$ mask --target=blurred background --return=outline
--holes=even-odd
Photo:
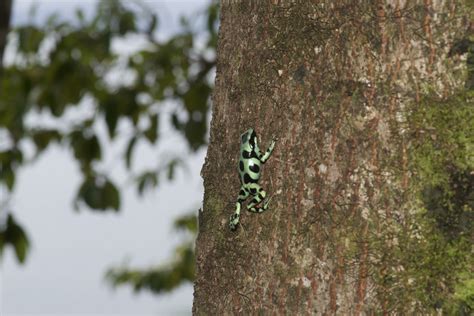
[[[196,230],[196,216],[203,197],[203,187],[200,172],[207,146],[210,115],[210,98],[215,72],[215,53],[218,12],[217,5],[209,0],[190,1],[40,0],[2,0],[0,7],[0,172],[0,250],[1,254],[0,309],[2,315],[47,314],[85,314],[186,315],[191,313],[194,270],[194,241]]]

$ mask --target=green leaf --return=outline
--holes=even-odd
[[[183,99],[186,109],[191,113],[194,111],[201,111],[207,108],[207,104],[211,91],[211,89],[207,83],[203,82],[194,82],[190,87],[187,92],[183,95]]]
[[[99,209],[102,207],[100,194],[99,190],[96,185],[95,180],[96,182],[95,178],[91,177],[86,179],[80,187],[77,199],[79,200],[83,200],[91,209]]]
[[[186,230],[193,233],[197,233],[197,217],[195,213],[193,212],[192,214],[188,214],[180,217],[175,220],[174,225],[175,229],[180,230]]]
[[[95,135],[91,134],[90,131],[85,131],[87,132],[77,130],[70,134],[71,146],[74,152],[74,155],[77,160],[81,162],[82,165],[88,165],[94,160],[101,160],[101,148],[98,139]]]
[[[147,33],[150,37],[153,33],[153,32],[158,24],[158,16],[155,14],[154,13],[151,17],[150,23],[147,28]]]
[[[181,130],[183,129],[183,125],[180,121],[177,113],[172,113],[171,118],[171,122],[173,126],[176,130]]]
[[[42,151],[47,148],[51,141],[59,141],[61,138],[61,134],[56,130],[35,130],[37,131],[32,131],[32,139],[36,146],[38,151]]]
[[[115,92],[114,101],[117,105],[119,113],[123,116],[127,117],[132,122],[134,126],[136,126],[140,117],[140,113],[146,108],[140,106],[137,102],[137,98],[138,92],[136,89],[124,87],[122,87]]]
[[[218,22],[218,11],[219,7],[218,7],[217,3],[216,3],[209,5],[208,12],[207,26],[209,34],[210,33],[214,33],[216,30]]]
[[[29,243],[27,239],[26,240],[26,235],[23,230],[22,230],[18,232],[19,235],[17,240],[14,245],[14,247],[15,253],[17,258],[20,263],[24,263],[26,258],[27,253],[29,248]]]
[[[139,196],[143,194],[145,190],[149,189],[158,185],[158,176],[156,172],[148,171],[141,174],[137,179],[138,185],[137,189],[138,189]]]
[[[135,15],[131,12],[127,11],[129,12],[124,12],[121,16],[119,22],[119,34],[122,35],[126,34],[127,32],[131,32],[136,30],[135,21]]]
[[[151,122],[150,126],[144,133],[145,137],[152,143],[156,143],[155,142],[158,136],[158,114],[154,114],[150,116],[150,120]]]
[[[206,143],[205,137],[207,129],[207,124],[205,120],[200,121],[196,121],[191,119],[185,124],[184,129],[185,135],[189,145],[190,145],[191,149],[196,150]]]
[[[120,115],[119,110],[116,103],[112,102],[109,101],[104,104],[104,109],[105,119],[107,126],[110,138],[113,139],[115,136],[115,132],[118,120]]]
[[[104,186],[103,188],[104,198],[104,204],[113,209],[117,211],[119,210],[120,206],[120,195],[118,190],[115,185],[111,182],[107,181]]]
[[[12,191],[14,186],[15,180],[15,174],[11,168],[11,167],[7,168],[4,168],[2,171],[2,175],[0,176],[4,179],[2,179],[5,183],[10,192],[11,191]]]
[[[38,52],[40,45],[44,39],[45,33],[41,30],[33,26],[25,26],[23,27],[17,28],[18,40],[18,48],[20,52],[29,53],[34,53]]]
[[[85,20],[84,13],[81,9],[76,9],[75,12],[76,17],[82,26],[83,25],[85,24]]]
[[[17,259],[20,263],[24,263],[29,249],[29,241],[27,236],[25,232],[22,227],[17,224],[10,213],[7,218],[5,230],[0,231],[0,255],[3,251],[3,249],[7,244],[11,245],[14,249]]]
[[[3,254],[3,250],[6,245],[6,240],[5,231],[2,231],[0,228],[0,258],[1,258]]]
[[[168,180],[172,180],[174,178],[175,174],[175,170],[176,166],[180,163],[180,160],[176,159],[174,159],[168,164],[168,168],[167,175]]]
[[[99,210],[103,211],[105,210],[112,209],[118,211],[120,207],[120,195],[118,190],[114,184],[109,180],[103,177],[95,177],[91,176],[86,178],[79,190],[78,194],[76,198],[77,201],[82,201],[89,207],[94,210]]]
[[[21,165],[23,162],[23,155],[21,151],[17,148],[15,148],[5,151],[0,151],[0,163],[4,165],[13,165],[11,164],[17,165]]]
[[[15,173],[17,166],[21,165],[23,161],[23,154],[18,148],[14,148],[0,153],[0,182],[4,182],[8,189],[12,191],[14,186],[16,177]]]
[[[165,292],[169,292],[176,288],[185,282],[193,282],[195,275],[195,256],[193,247],[193,243],[187,242],[179,246],[175,250],[175,259],[168,265],[164,267],[155,267],[145,270],[133,270],[126,267],[111,269],[107,272],[106,277],[109,282],[114,286],[118,286],[124,284],[128,284],[132,286],[136,292],[146,289],[158,294]]]
[[[137,137],[135,136],[131,138],[127,147],[125,155],[125,160],[127,169],[130,169],[131,165],[132,153],[137,141]]]

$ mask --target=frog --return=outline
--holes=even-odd
[[[233,231],[237,229],[240,220],[240,216],[242,205],[249,196],[252,196],[252,200],[247,204],[247,211],[254,213],[261,213],[267,210],[271,198],[267,198],[267,194],[258,183],[261,175],[262,165],[268,160],[274,149],[276,141],[274,136],[266,152],[262,153],[258,145],[257,135],[253,128],[250,128],[240,136],[240,152],[238,166],[238,172],[241,185],[235,207],[235,212],[230,216],[229,223],[229,228]]]

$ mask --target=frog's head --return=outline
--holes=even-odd
[[[256,141],[256,135],[255,131],[251,128],[241,135],[241,141],[242,147],[244,147],[249,146],[252,150],[255,145]]]

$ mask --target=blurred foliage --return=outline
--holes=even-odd
[[[168,264],[152,268],[148,270],[134,270],[127,267],[113,268],[107,272],[106,277],[115,287],[124,284],[131,284],[136,292],[146,289],[156,293],[169,292],[185,281],[193,282],[195,273],[195,264],[194,237],[197,233],[197,219],[195,215],[188,215],[178,218],[175,222],[175,229],[178,230],[188,232],[188,241],[176,247],[174,260]]]
[[[28,252],[28,240],[24,231],[11,214],[12,206],[8,196],[14,191],[16,176],[21,167],[32,161],[54,144],[70,150],[82,173],[83,178],[74,203],[76,209],[86,207],[94,211],[119,211],[121,204],[120,187],[112,181],[111,176],[97,167],[105,155],[106,147],[103,135],[98,132],[101,125],[106,126],[108,141],[125,140],[127,145],[122,157],[125,167],[129,171],[140,194],[157,186],[162,178],[172,180],[177,168],[185,167],[185,162],[178,154],[157,157],[159,163],[156,168],[143,171],[137,175],[133,173],[133,157],[138,144],[143,142],[155,147],[164,136],[160,135],[160,123],[167,120],[188,146],[191,153],[207,145],[206,140],[217,36],[218,10],[217,4],[213,2],[192,22],[182,17],[180,30],[163,40],[157,38],[160,23],[158,16],[142,2],[109,0],[98,2],[97,8],[90,18],[78,9],[74,21],[62,21],[58,15],[51,16],[43,26],[32,23],[15,27],[9,35],[9,44],[15,51],[12,61],[2,66],[0,81],[0,192],[6,192],[0,198],[0,211],[8,215],[4,221],[0,221],[0,253],[7,244],[13,247],[19,261],[24,262]],[[194,253],[190,242],[186,242],[177,252],[177,259],[168,269],[148,271],[129,271],[134,278],[125,278],[120,275],[120,282],[114,279],[115,274],[110,274],[109,279],[115,284],[132,283],[137,288],[136,278],[141,279],[139,288],[148,288],[154,291],[170,290],[183,280],[193,280]],[[126,40],[134,46],[132,52],[122,53],[115,47]],[[84,103],[91,105],[86,114],[71,119],[71,113],[84,107]],[[179,224],[195,233],[196,226],[187,222],[195,219],[193,215]],[[119,124],[131,126],[132,132],[124,133],[119,130]],[[47,123],[41,123],[40,117],[47,117]],[[28,155],[33,147],[34,154]]]
[[[25,260],[27,252],[29,248],[29,241],[27,236],[24,230],[15,221],[12,214],[8,214],[6,221],[4,225],[0,226],[0,255],[1,255],[5,246],[9,245],[13,247],[17,258],[20,263],[23,263]]]

